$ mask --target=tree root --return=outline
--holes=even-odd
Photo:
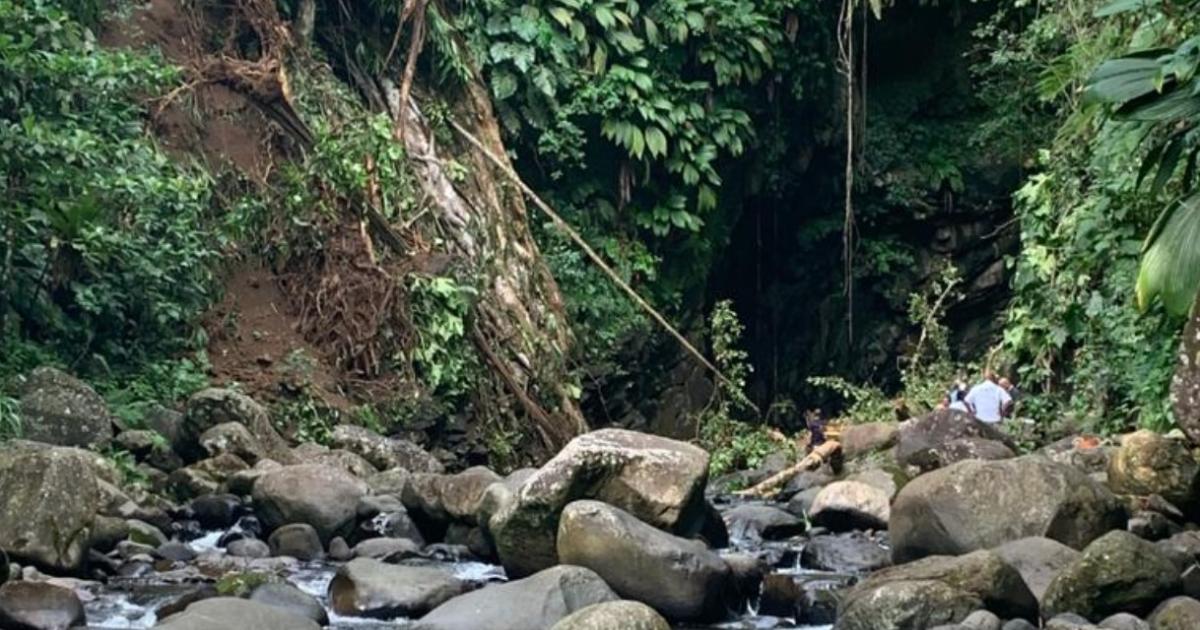
[[[816,469],[840,453],[842,445],[835,441],[828,441],[816,447],[796,464],[764,480],[752,487],[735,493],[740,496],[765,497],[777,493],[781,487],[802,471]]]

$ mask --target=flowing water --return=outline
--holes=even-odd
[[[196,588],[196,579],[177,579],[169,574],[156,574],[142,578],[113,578],[108,584],[92,586],[83,593],[90,629],[97,630],[140,629],[152,628],[158,620],[154,611]],[[329,612],[332,630],[371,630],[409,627],[413,622],[403,618],[384,620],[340,616],[330,610],[326,591],[339,565],[329,562],[296,563],[285,570],[284,577],[301,590],[317,598]],[[753,541],[734,541],[733,549],[760,553],[771,559],[774,574],[819,579],[834,575],[801,567],[800,557],[803,541],[759,544]],[[758,614],[759,602],[755,600],[747,603],[744,613],[732,621],[714,625],[693,625],[677,626],[681,630],[723,629],[732,630],[802,629],[811,630],[830,630],[830,625],[799,625],[792,619]],[[461,579],[478,584],[505,581],[504,571],[500,566],[470,561],[429,561],[449,568]],[[190,547],[200,555],[211,557],[223,556],[224,552],[217,544],[226,531],[215,531],[189,542]]]

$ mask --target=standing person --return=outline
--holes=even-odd
[[[807,451],[811,452],[813,448],[821,445],[826,441],[825,432],[826,423],[824,418],[820,409],[812,409],[805,413],[806,425],[810,433],[810,439]]]
[[[1019,393],[1017,389],[1008,378],[1002,377],[998,381],[998,385],[1008,393],[1010,397],[1010,401],[1006,406],[1004,413],[1005,417],[1014,417],[1016,403],[1019,397]]]
[[[984,379],[969,390],[964,402],[970,406],[976,418],[985,423],[993,424],[1001,421],[1012,402],[1012,396],[997,383],[996,374],[989,369],[984,371]]]

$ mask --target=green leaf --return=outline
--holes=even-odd
[[[1176,136],[1167,144],[1161,156],[1155,179],[1151,187],[1150,192],[1151,196],[1157,196],[1162,190],[1173,174],[1175,170],[1182,152],[1184,136]]]
[[[1161,94],[1149,94],[1142,98],[1130,101],[1117,110],[1116,115],[1119,119],[1137,121],[1152,122],[1176,121],[1195,116],[1200,114],[1200,97],[1188,93],[1188,89],[1176,88]]]
[[[564,27],[569,27],[573,21],[573,15],[568,9],[561,7],[551,7],[548,11],[554,20]]]
[[[518,88],[518,83],[517,79],[512,73],[502,70],[495,72],[492,76],[491,85],[494,97],[499,101],[505,100],[515,94]]]
[[[1139,271],[1136,288],[1137,301],[1140,309],[1145,310],[1156,295],[1160,297],[1169,313],[1176,315],[1187,315],[1200,285],[1200,232],[1200,194],[1194,194],[1169,206],[1158,219],[1147,240]]]
[[[628,53],[636,53],[641,51],[644,47],[643,41],[628,30],[624,30],[613,33],[613,37],[617,44]]]
[[[598,23],[605,29],[610,29],[616,25],[616,19],[609,7],[605,5],[597,5],[593,10],[593,14]]]
[[[654,126],[646,128],[645,135],[645,139],[647,147],[652,157],[666,156],[667,152],[667,139],[662,130]]]
[[[632,139],[629,144],[630,153],[639,159],[643,157],[645,146],[645,138],[642,130],[638,127],[630,125]]]
[[[1087,95],[1091,98],[1107,103],[1122,104],[1139,97],[1156,92],[1156,80],[1159,75],[1162,65],[1157,58],[1163,51],[1154,51],[1152,57],[1134,56],[1123,57],[1106,61],[1090,76],[1087,85]]]
[[[1106,17],[1137,10],[1141,10],[1157,6],[1161,4],[1161,0],[1116,0],[1096,9],[1093,14],[1096,17]]]

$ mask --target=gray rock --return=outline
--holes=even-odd
[[[934,556],[877,571],[866,578],[843,596],[836,628],[840,630],[864,630],[878,628],[918,628],[950,623],[961,623],[971,612],[983,608],[1007,618],[1036,619],[1038,614],[1037,602],[1017,571],[992,551],[977,551],[960,557]]]
[[[359,455],[379,470],[386,470],[400,468],[412,472],[424,472],[439,473],[443,471],[443,465],[426,451],[412,442],[384,437],[366,428],[352,425],[338,425],[332,432],[331,443],[334,448],[343,449]]]
[[[731,538],[738,540],[782,540],[803,533],[807,527],[802,519],[780,508],[767,505],[743,504],[724,512],[722,516]]]
[[[1154,610],[1149,619],[1151,629],[1156,630],[1194,630],[1200,627],[1200,601],[1187,597],[1173,597],[1163,602]]]
[[[565,617],[590,605],[618,600],[616,593],[593,571],[578,566],[561,565],[537,573],[532,576],[502,584],[492,585],[455,598],[433,610],[416,624],[416,630],[478,630],[485,627],[489,630],[528,630],[538,628],[550,628]]]
[[[1074,548],[1081,548],[1107,531],[1124,527],[1126,515],[1125,507],[1110,491],[1074,468],[1035,455],[1000,461],[964,461],[923,475],[913,480],[901,490],[892,506],[890,530],[894,561],[900,563],[934,554],[956,555],[978,549],[992,548],[1013,540],[1034,536],[1051,538]]]
[[[391,565],[367,558],[358,558],[340,567],[329,586],[329,598],[332,609],[342,615],[381,618],[391,618],[399,616],[419,617],[466,591],[467,585],[453,576],[449,571],[440,568]]]
[[[345,562],[354,558],[354,552],[349,546],[346,540],[340,537],[335,537],[330,543],[328,553],[329,559],[340,562]]]
[[[724,612],[722,597],[731,587],[731,571],[725,562],[702,543],[677,537],[642,522],[627,512],[597,501],[575,501],[562,511],[557,540],[558,555],[562,563],[585,567],[594,571],[619,595],[648,604],[669,618],[677,620],[711,619]]]
[[[1045,630],[1096,630],[1097,627],[1090,623],[1087,619],[1075,614],[1065,613],[1056,616],[1048,620],[1045,625]]]
[[[886,496],[889,501],[894,498],[898,490],[898,486],[894,476],[890,472],[877,468],[873,468],[852,474],[846,477],[846,480],[860,482],[874,487],[882,491]]]
[[[1010,438],[997,428],[979,421],[969,414],[953,410],[937,410],[924,416],[908,420],[900,424],[895,454],[896,461],[902,466],[912,466],[924,472],[946,466],[965,459],[985,455],[1002,455],[1001,447],[1011,456],[1016,449]]]
[[[1157,603],[1179,591],[1180,581],[1178,568],[1156,546],[1125,531],[1117,530],[1109,533],[1091,543],[1078,558],[1063,569],[1053,580],[1045,592],[1042,609],[1045,616],[1071,612],[1096,622],[1118,612],[1141,614],[1149,613]]]
[[[199,443],[210,458],[227,453],[235,455],[244,461],[249,465],[253,465],[264,459],[270,459],[267,450],[245,425],[238,422],[223,422],[205,430],[199,437]]]
[[[550,630],[670,630],[670,625],[661,615],[652,608],[640,602],[623,600],[590,605],[564,618],[554,625]]]
[[[21,445],[10,445],[0,449],[0,523],[0,548],[18,562],[29,563],[57,572],[73,572],[79,569],[98,531],[97,515],[107,503],[106,494],[89,454],[77,449],[57,447],[25,447]]]
[[[14,581],[3,584],[0,588],[0,628],[19,630],[59,630],[86,625],[87,621],[83,604],[73,590],[45,582]]]
[[[560,511],[572,500],[595,499],[627,511],[653,526],[687,537],[697,533],[705,522],[704,488],[708,470],[708,454],[698,447],[684,442],[620,429],[604,429],[576,437],[542,468],[528,478],[491,517],[487,527],[501,561],[510,576],[520,577],[557,564],[555,541]],[[487,498],[479,504],[481,512],[489,509]]]
[[[1008,620],[1002,627],[1002,630],[1037,630],[1037,627],[1028,621],[1021,619]]]
[[[324,556],[322,542],[316,530],[310,525],[306,523],[291,523],[275,529],[268,539],[271,555],[292,557],[301,560],[317,560]]]
[[[260,540],[251,538],[243,538],[229,543],[226,548],[228,554],[235,557],[254,558],[265,558],[271,556],[271,550],[268,544]]]
[[[196,558],[196,553],[191,547],[184,543],[177,541],[168,541],[154,550],[154,556],[167,560],[177,562],[189,562]]]
[[[1128,613],[1118,613],[1103,620],[1098,624],[1100,628],[1107,630],[1151,630],[1150,624],[1135,616]]]
[[[155,626],[157,630],[319,630],[320,626],[315,621],[271,605],[233,597],[212,597],[191,603],[184,611],[168,617]]]
[[[816,498],[824,487],[812,487],[799,492],[790,499],[784,508],[791,513],[803,517],[810,513],[812,505]]]
[[[969,615],[959,624],[966,630],[1001,630],[1002,620],[992,612],[985,610],[977,610]]]
[[[402,496],[412,474],[408,470],[401,468],[393,468],[375,474],[365,480],[373,493],[377,495],[387,495]]]
[[[211,530],[226,529],[233,525],[237,519],[238,511],[241,506],[241,501],[238,497],[231,494],[218,494],[198,497],[189,504],[195,518],[205,530]]]
[[[883,529],[888,526],[891,510],[888,496],[879,488],[857,481],[838,481],[825,486],[816,496],[809,510],[809,517],[813,524],[835,531],[874,529]]]
[[[22,419],[22,433],[25,439],[61,446],[75,446],[84,447],[101,445],[112,439],[114,419],[110,413],[103,398],[85,383],[53,367],[39,367],[25,377],[19,388],[20,395],[19,412]]]
[[[1039,537],[1030,537],[1010,542],[995,548],[994,551],[1008,564],[1017,570],[1031,591],[1040,603],[1049,584],[1064,568],[1073,562],[1080,556],[1080,552],[1051,539]]]
[[[257,513],[268,531],[288,523],[308,523],[314,527],[324,542],[338,535],[347,536],[354,530],[357,504],[368,491],[366,484],[343,470],[321,465],[295,465],[269,471],[260,477],[254,485],[253,496]]]
[[[379,470],[367,460],[350,451],[342,449],[336,449],[323,452],[305,461],[310,463],[339,468],[361,479],[368,479],[378,474]]]
[[[421,547],[411,540],[402,538],[372,538],[359,543],[352,549],[353,557],[395,561],[420,555]]]
[[[301,617],[309,619],[321,626],[325,626],[329,624],[328,614],[317,599],[289,583],[268,583],[257,587],[251,594],[248,600],[275,607]]]
[[[250,468],[242,459],[230,453],[224,453],[217,456],[199,461],[189,466],[175,470],[168,476],[169,487],[176,496],[182,499],[190,499],[218,492],[223,484],[232,476]]]
[[[895,445],[899,437],[899,424],[891,422],[875,422],[873,423],[850,424],[843,429],[840,439],[844,455],[847,459],[851,459],[874,452],[887,449]]]
[[[475,525],[481,499],[488,487],[503,480],[500,476],[485,467],[474,467],[456,474],[450,475],[431,473],[419,473],[412,475],[402,494],[404,504],[411,514],[436,522],[444,523],[454,521]]]
[[[806,568],[846,573],[868,573],[891,565],[891,553],[877,542],[858,532],[841,535],[822,535],[813,537],[805,544],[801,554],[802,565]]]
[[[215,426],[227,423],[239,423],[245,427],[261,447],[266,456],[280,463],[289,464],[296,461],[286,442],[275,429],[265,408],[249,397],[233,390],[217,388],[208,388],[193,394],[187,402],[179,431],[179,437],[176,449],[187,461],[195,461],[206,456],[207,452],[201,444],[201,436]]]

